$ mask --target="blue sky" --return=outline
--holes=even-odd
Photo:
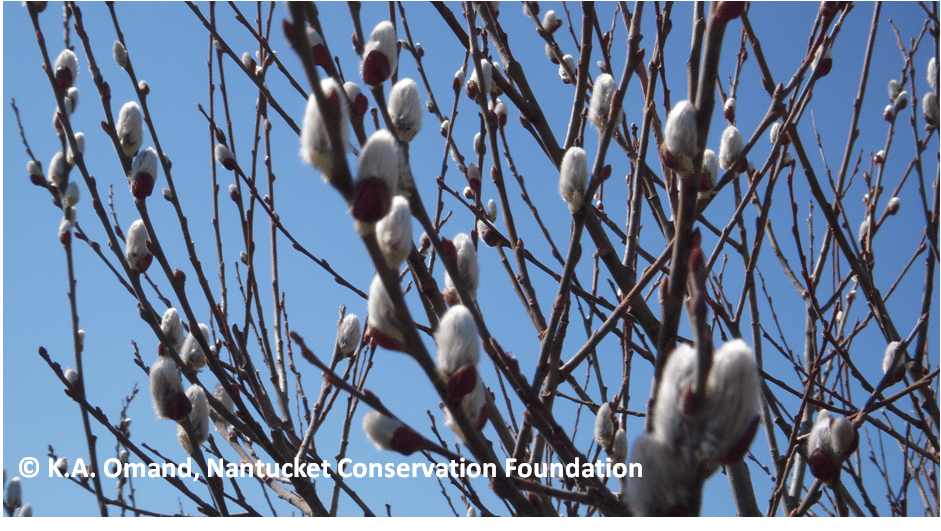
[[[3,463],[12,477],[21,458],[37,457],[45,473],[47,445],[73,460],[88,453],[77,406],[61,392],[61,385],[35,352],[41,344],[63,366],[73,365],[65,256],[55,236],[61,216],[44,191],[30,184],[25,169],[27,158],[9,102],[15,98],[30,146],[45,169],[59,142],[51,128],[54,103],[28,15],[19,2],[3,4],[3,254]],[[138,78],[150,84],[148,100],[162,148],[173,160],[173,177],[202,263],[216,298],[219,294],[210,194],[211,143],[198,103],[208,108],[208,33],[183,3],[119,3],[116,10]],[[140,392],[128,409],[134,441],[145,441],[171,459],[184,459],[172,422],[154,420],[145,373],[133,363],[134,341],[147,365],[156,358],[156,339],[138,316],[135,302],[87,246],[74,242],[80,328],[85,329],[85,376],[89,399],[114,421],[135,384]],[[272,112],[272,160],[277,177],[276,206],[282,221],[304,246],[365,292],[373,270],[340,196],[297,156],[297,136]],[[825,165],[812,143],[816,123],[829,170],[836,174],[844,150],[873,8],[863,2],[851,11],[835,43],[833,72],[819,83],[799,128],[818,175],[825,179]],[[885,145],[887,126],[881,117],[889,78],[899,78],[903,60],[887,21],[891,18],[906,44],[920,33],[926,16],[915,2],[884,4],[855,150],[863,159],[845,203],[853,234],[864,213],[862,172],[869,169],[868,157]],[[278,238],[280,278],[291,324],[322,359],[330,357],[339,305],[365,319],[366,302]],[[86,135],[85,159],[103,194],[113,184],[115,213],[124,230],[138,217],[112,146],[98,126],[104,115],[89,74],[86,55],[74,31],[69,34],[78,54],[80,103],[71,123]],[[479,303],[492,334],[531,373],[539,347],[535,331],[512,291],[495,251],[482,246]],[[516,5],[504,3],[500,20],[557,137],[564,135],[575,88],[560,81],[531,23]],[[411,359],[379,348],[367,385],[397,415],[424,434],[429,434],[426,409],[435,414],[448,442],[434,391]],[[776,81],[786,82],[802,62],[817,3],[753,4],[750,15]],[[557,191],[557,173],[519,123],[512,105],[507,128],[512,158],[563,255],[571,222]],[[451,110],[451,79],[464,57],[458,42],[429,4],[407,3],[411,34],[425,49],[424,63],[440,107]],[[901,190],[902,211],[883,226],[876,243],[876,282],[885,294],[919,244],[924,223],[914,174]],[[416,516],[451,514],[436,482],[420,479],[363,479],[352,486],[376,512]],[[449,165],[446,182],[460,190],[464,183],[445,151],[434,115],[424,114],[423,129],[410,147],[413,172],[427,207],[431,210],[443,161]],[[111,87],[113,111],[136,96],[126,75],[110,57],[116,33],[104,3],[82,5],[95,57]],[[804,305],[765,242],[760,266],[788,345],[801,353]],[[64,481],[40,477],[23,481],[24,500],[40,515],[97,515],[93,496]],[[257,89],[228,63],[226,77],[234,134],[230,141],[243,168],[250,159]],[[672,103],[684,99],[692,4],[677,3],[665,54]],[[358,81],[358,62],[348,40],[353,30],[345,3],[318,4],[327,39],[347,79]],[[170,263],[195,278],[172,207],[158,193],[167,183],[162,171],[149,205]],[[241,249],[237,212],[223,192],[219,202],[230,307],[236,322],[244,320],[235,270]],[[750,57],[742,72],[738,95],[738,126],[747,141],[769,105],[755,61]],[[917,320],[923,280],[923,255],[886,303],[901,334],[907,335]],[[614,148],[607,153],[614,172],[605,189],[604,208],[615,223],[624,226],[628,160]],[[907,111],[896,127],[883,185],[891,193],[914,155]],[[885,341],[872,325],[854,341],[853,358],[870,382],[879,381]],[[256,212],[257,274],[268,325],[272,322],[268,222]],[[179,511],[176,491],[160,480],[136,480],[138,505],[159,512]],[[359,430],[363,405],[354,416],[348,454],[361,461],[411,462],[417,459],[376,451]],[[220,33],[237,54],[258,49],[226,4],[216,6]],[[796,263],[786,189],[779,185],[770,217],[790,262]],[[525,205],[516,204],[515,216],[528,250],[560,272]],[[724,476],[716,474],[707,484],[703,515],[732,515],[735,511]],[[273,69],[267,85],[295,121],[300,124],[306,100]],[[467,157],[478,122],[475,107],[461,94],[454,137]],[[307,83],[279,28],[284,6],[277,3],[270,43],[305,90]],[[635,356],[629,410],[641,410],[649,392],[650,365]],[[720,70],[722,85],[728,91],[742,26],[733,20],[726,33]],[[340,440],[342,397],[317,439],[320,453],[333,459]],[[62,20],[57,3],[40,16],[52,60],[62,48]],[[609,337],[599,349],[605,382],[611,389],[620,374],[619,345]],[[106,240],[84,187],[77,220],[90,237],[104,245]],[[802,383],[765,341],[766,370],[798,389]],[[444,211],[455,210],[442,235],[472,230],[473,218],[456,202],[446,197]],[[800,170],[794,178],[800,232],[807,243],[808,194]],[[641,245],[656,256],[664,248],[653,219],[645,208]],[[728,187],[707,212],[714,223],[726,224],[735,206]],[[530,267],[543,310],[550,307],[557,283]],[[935,41],[927,36],[915,59],[917,93],[928,91],[923,70]],[[628,122],[641,123],[641,87],[633,78],[625,102]],[[587,337],[575,310],[562,359],[575,353]],[[388,17],[387,4],[364,4],[362,16],[364,32]],[[626,34],[618,15],[612,64],[618,77],[622,71]],[[733,253],[724,276],[730,295],[740,293],[742,267]],[[766,473],[749,461],[759,505],[764,508],[770,489]],[[642,31],[649,61],[654,46],[653,5],[647,4]],[[94,424],[100,459],[115,455],[115,440]],[[297,359],[309,399],[320,386],[317,372]],[[592,418],[583,411],[574,441],[587,449]],[[707,145],[716,151],[725,120],[716,111]],[[769,465],[768,447],[761,432],[750,449],[759,462]],[[241,483],[259,511],[269,513],[256,483]],[[591,285],[591,258],[586,251],[576,272],[583,285]],[[760,167],[772,145],[762,138],[748,158]],[[572,425],[577,408],[565,400],[556,400],[558,415]],[[565,53],[576,53],[567,22],[556,36]],[[815,260],[826,224],[814,207]],[[398,76],[419,79],[414,63],[403,54]],[[598,4],[602,28],[610,27],[614,5]],[[590,126],[585,135],[589,161],[594,160],[597,140]],[[924,156],[926,181],[937,175],[937,157]],[[931,364],[937,365],[937,319],[932,317]],[[630,419],[628,441],[641,434],[642,421]],[[857,302],[848,322],[865,319],[865,306]],[[341,498],[340,514],[358,515],[355,505]],[[497,198],[493,185],[484,178],[483,200]],[[219,168],[218,179],[224,193],[233,176]],[[896,490],[902,478],[897,461],[889,479]],[[202,300],[195,281],[186,288],[191,301]],[[408,298],[413,315],[424,315],[413,293]],[[542,10],[554,9],[565,19],[561,4],[543,1]],[[519,188],[508,178],[509,199],[518,201]],[[883,496],[873,499],[883,516],[890,513]],[[603,274],[598,292],[614,300]],[[204,299],[196,316],[208,323],[209,313]],[[284,503],[274,503],[279,515],[296,513]],[[887,454],[898,460],[894,441],[885,440]],[[490,366],[483,376],[493,388],[498,384]],[[717,240],[707,233],[703,247],[710,251]],[[502,513],[500,503],[490,496],[487,507]],[[251,20],[255,4],[238,5]],[[172,293],[165,279],[157,279],[162,294]],[[763,325],[777,342],[777,332],[768,319]],[[448,491],[461,515],[459,493]],[[113,480],[105,480],[106,493],[113,495]],[[193,503],[183,500],[183,511],[194,512]],[[478,479],[477,492],[487,491],[486,482]],[[214,385],[213,376],[204,370],[203,380]],[[833,289],[829,274],[822,290]],[[216,91],[217,117],[223,111]],[[321,493],[333,486],[317,482]],[[680,332],[689,335],[685,317]],[[193,489],[208,500],[205,488]],[[143,146],[153,145],[148,131]],[[496,441],[492,427],[484,433]]]

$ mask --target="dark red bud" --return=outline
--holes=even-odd
[[[180,391],[172,397],[168,406],[168,417],[172,420],[179,421],[185,418],[192,410],[192,404],[184,392]]]
[[[148,269],[151,264],[153,259],[153,253],[149,253],[139,260],[137,264],[137,268],[139,272],[144,273]]]
[[[354,110],[358,116],[364,116],[368,110],[369,106],[369,102],[365,95],[360,94],[355,98],[354,105]]]
[[[387,335],[370,326],[364,336],[364,341],[368,344],[381,347],[389,350],[398,351],[402,351],[403,345],[401,341]]]
[[[393,450],[404,455],[410,455],[416,451],[423,449],[425,445],[423,437],[407,426],[403,426],[396,430],[390,441],[390,445]]]
[[[759,423],[760,417],[755,417],[743,434],[730,448],[722,460],[723,464],[729,465],[737,463],[743,458],[755,436]]]
[[[452,241],[446,238],[441,238],[442,253],[443,253],[442,259],[444,259],[450,262],[455,262],[457,258],[456,253],[456,249]]]
[[[46,181],[43,177],[43,176],[35,174],[31,174],[30,179],[31,183],[37,186],[44,186],[46,185]]]
[[[465,87],[465,91],[468,97],[473,100],[476,100],[479,90],[478,86],[477,81],[473,80],[468,81]]]
[[[363,64],[363,79],[366,84],[372,86],[380,84],[387,80],[391,75],[391,66],[388,58],[383,53],[378,50],[372,50],[365,58]]]
[[[612,170],[611,165],[605,165],[601,170],[599,174],[599,178],[603,181],[607,180],[610,176],[612,172]]]
[[[487,245],[491,247],[495,247],[499,243],[500,239],[498,233],[492,229],[486,228],[483,232],[481,236],[483,240]]]
[[[134,197],[140,200],[144,200],[152,194],[154,187],[154,178],[148,173],[140,173],[136,175],[131,184],[131,190]]]
[[[186,277],[185,273],[181,270],[177,268],[177,269],[174,270],[173,275],[176,280],[181,284],[185,284],[186,278]]]
[[[489,403],[485,402],[482,407],[480,411],[479,417],[477,422],[474,426],[475,430],[479,431],[483,429],[487,422],[489,418]]]
[[[325,68],[330,64],[330,58],[325,48],[322,44],[318,44],[312,47],[312,51],[316,65]]]
[[[62,245],[67,248],[71,246],[72,234],[70,230],[66,230],[59,233],[59,240]]]
[[[477,368],[471,365],[466,365],[454,372],[449,378],[447,384],[447,397],[450,404],[459,404],[463,398],[473,392],[477,384],[478,377]]]
[[[356,185],[353,196],[352,213],[355,219],[368,223],[374,223],[378,221],[388,213],[391,202],[391,195],[384,181],[376,177],[369,177],[359,181]]]
[[[815,477],[828,484],[835,478],[839,470],[838,466],[826,452],[822,449],[818,448],[809,457],[808,463],[812,473]]]
[[[110,98],[111,96],[111,91],[109,83],[104,81],[102,91],[104,97],[106,98]]]
[[[73,78],[71,70],[67,68],[58,68],[55,74],[56,83],[60,89],[67,89],[71,87],[73,83]]]
[[[716,21],[725,23],[739,17],[744,10],[745,2],[741,1],[723,1],[718,4],[715,17]]]

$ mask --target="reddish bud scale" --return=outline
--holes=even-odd
[[[832,69],[833,62],[832,58],[822,58],[819,62],[815,71],[818,77],[823,77],[828,75]]]
[[[73,83],[73,77],[71,71],[67,68],[61,68],[56,71],[55,75],[56,83],[60,89],[67,89],[71,87]]]
[[[612,173],[612,169],[610,165],[605,165],[601,170],[599,174],[599,178],[602,182],[606,180],[610,177]]]
[[[378,50],[372,50],[365,59],[363,65],[363,79],[366,84],[371,86],[380,84],[391,77],[391,67],[384,53]]]
[[[384,217],[389,211],[391,200],[391,195],[384,181],[376,177],[368,177],[357,183],[353,196],[352,213],[357,220],[368,223],[375,223]]]
[[[489,403],[485,402],[480,411],[477,423],[474,425],[474,429],[478,431],[482,430],[486,424],[489,419]]]
[[[479,195],[481,190],[481,183],[480,179],[472,178],[473,179],[469,179],[469,184],[470,188],[474,191],[476,195]]]
[[[355,111],[358,116],[364,116],[368,110],[369,106],[368,100],[365,95],[359,94],[355,99],[354,103],[353,101]]]
[[[473,100],[476,100],[479,90],[477,82],[475,80],[471,80],[466,83],[465,91],[468,97]]]
[[[404,455],[410,455],[416,451],[421,450],[425,446],[423,437],[412,429],[406,426],[403,426],[395,431],[390,441],[390,445],[393,450]]]
[[[452,263],[456,261],[457,257],[457,253],[454,245],[452,241],[446,238],[441,238],[442,254],[442,258]]]
[[[744,9],[745,2],[741,1],[723,1],[718,4],[715,17],[715,21],[726,23],[740,16]]]
[[[40,175],[32,174],[34,175],[30,175],[30,179],[31,183],[37,186],[45,186],[46,184],[46,180]]]
[[[499,243],[500,239],[498,233],[491,229],[487,228],[482,232],[481,237],[486,244],[491,247],[495,247]]]
[[[59,234],[59,240],[62,245],[67,248],[71,247],[72,234],[70,230],[66,230]]]
[[[315,359],[315,358],[312,351],[305,347],[302,347],[301,352],[302,356],[309,362],[313,364]]]
[[[183,391],[180,391],[171,398],[169,406],[167,409],[168,418],[172,420],[179,421],[187,417],[192,410],[192,404],[189,399]]]
[[[140,173],[135,178],[131,185],[132,194],[139,200],[144,200],[152,194],[155,182],[153,176],[148,173]]]
[[[364,342],[370,345],[384,348],[388,350],[401,351],[403,346],[401,342],[381,332],[370,326],[364,336]]]
[[[312,47],[312,51],[316,65],[325,68],[330,64],[330,58],[325,48],[322,44],[318,44]]]
[[[149,253],[138,261],[137,268],[140,273],[144,273],[148,269],[151,264],[153,259],[153,253]]]
[[[816,477],[826,484],[830,484],[836,476],[839,470],[838,465],[834,463],[830,456],[823,450],[819,448],[813,452],[809,458],[808,463],[812,473]]]
[[[723,465],[729,465],[734,464],[742,460],[755,436],[759,423],[760,417],[756,417],[745,431],[741,438],[731,446],[721,461]]]
[[[108,82],[104,82],[102,91],[104,96],[107,100],[111,98],[111,91],[110,86]]]
[[[447,397],[450,404],[459,404],[462,399],[469,394],[474,391],[477,383],[478,376],[476,368],[470,364],[462,367],[450,375],[447,384]]]
[[[230,194],[230,199],[234,202],[238,203],[240,200],[240,195],[237,190],[231,190],[229,196]]]

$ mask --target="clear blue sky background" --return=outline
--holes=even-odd
[[[38,515],[97,515],[94,497],[68,482],[45,478],[47,444],[72,461],[88,454],[77,407],[36,352],[42,344],[63,367],[73,364],[64,252],[55,237],[61,216],[44,191],[29,184],[24,151],[9,100],[15,98],[31,148],[46,169],[59,144],[51,126],[54,104],[27,11],[18,1],[3,4],[3,463],[12,478],[22,457],[39,458],[41,476],[23,481],[23,496]],[[173,176],[205,271],[217,298],[219,289],[210,206],[211,141],[197,103],[207,107],[208,32],[182,3],[121,3],[116,8],[137,75],[151,85],[148,101],[163,149],[173,160]],[[148,365],[156,358],[156,339],[138,316],[135,302],[87,246],[74,242],[80,328],[85,329],[85,378],[89,399],[116,422],[123,398],[136,386],[140,392],[129,408],[134,441],[145,441],[172,460],[184,459],[172,422],[154,420],[146,376],[133,362],[134,340]],[[309,249],[366,292],[373,270],[339,195],[298,159],[296,135],[271,111],[277,209],[285,226]],[[819,177],[825,178],[825,166],[812,142],[816,122],[830,170],[836,173],[845,145],[873,7],[862,2],[850,14],[834,46],[834,71],[819,83],[799,128]],[[330,357],[339,305],[365,319],[366,302],[279,239],[280,269],[291,324],[322,359]],[[915,2],[884,4],[855,153],[862,154],[861,172],[869,169],[868,156],[884,147],[887,127],[881,117],[888,79],[901,77],[902,59],[887,21],[892,19],[906,44],[920,33],[926,16]],[[81,103],[72,118],[73,128],[86,134],[85,161],[103,193],[113,184],[115,212],[123,229],[138,217],[111,143],[98,127],[104,116],[90,76],[87,57],[74,31],[70,33],[79,58]],[[480,247],[481,287],[478,298],[491,332],[531,372],[539,342],[492,249]],[[532,26],[517,4],[504,3],[500,19],[558,138],[564,134],[575,88],[562,84]],[[818,3],[758,3],[751,7],[751,17],[777,82],[787,82],[801,63]],[[396,414],[427,435],[427,409],[438,415],[438,399],[415,363],[404,356],[379,349],[367,384]],[[512,157],[556,242],[565,251],[570,223],[567,207],[557,194],[557,173],[517,121],[518,112],[511,108],[508,129]],[[412,36],[425,47],[424,62],[440,106],[451,109],[451,79],[464,57],[460,45],[430,4],[406,4]],[[884,294],[916,249],[924,225],[914,174],[901,191],[902,212],[888,221],[876,239],[877,281]],[[350,484],[378,514],[388,502],[393,515],[450,515],[437,481],[421,479],[362,479]],[[126,74],[110,58],[115,31],[104,3],[82,4],[95,57],[112,90],[114,112],[136,96]],[[449,165],[448,183],[463,182],[444,150],[435,117],[425,113],[423,130],[411,145],[413,172],[430,210],[443,160]],[[803,304],[766,245],[760,265],[788,343],[798,354],[802,351]],[[257,89],[228,63],[226,69],[235,138],[229,140],[244,168],[249,163]],[[672,102],[684,99],[692,4],[677,3],[665,55]],[[318,3],[327,38],[348,79],[358,81],[358,62],[349,43],[352,28],[345,3]],[[162,171],[149,207],[171,264],[195,278],[172,207],[159,196],[166,181]],[[738,126],[747,140],[769,105],[754,59],[745,64],[738,94]],[[223,193],[220,205],[230,309],[236,321],[243,320],[234,270],[241,249],[236,209]],[[915,325],[923,283],[923,257],[887,303],[903,336]],[[631,171],[627,159],[614,148],[607,154],[614,171],[605,191],[605,210],[618,225],[626,219],[624,176]],[[907,109],[898,125],[886,169],[886,192],[892,191],[914,154]],[[879,381],[885,341],[872,325],[854,342],[853,357],[870,382]],[[135,480],[138,505],[161,513],[181,510],[175,490],[161,480]],[[261,210],[256,215],[257,272],[268,325],[271,321],[267,223]],[[361,433],[359,421],[368,408],[358,408],[347,453],[359,461],[410,462],[422,459],[377,452]],[[258,49],[226,4],[217,5],[219,31],[237,54]],[[703,515],[735,514],[725,477],[717,473],[707,484]],[[796,262],[784,184],[778,187],[771,218],[793,266]],[[526,208],[518,203],[515,217],[529,250],[559,271]],[[272,69],[267,83],[283,107],[300,124],[306,100]],[[472,139],[478,124],[476,109],[462,94],[455,135],[465,156],[473,154]],[[303,74],[279,27],[285,8],[277,4],[270,44],[306,90]],[[60,4],[51,4],[40,17],[52,60],[63,47]],[[641,410],[649,392],[650,365],[635,356],[629,409]],[[720,77],[727,90],[741,33],[741,23],[733,20],[725,35]],[[606,384],[612,389],[620,377],[620,348],[609,338],[599,349]],[[77,220],[94,241],[107,242],[83,185]],[[318,435],[318,451],[332,460],[339,443],[338,409]],[[863,216],[864,186],[858,174],[845,202],[853,232]],[[766,370],[799,389],[801,382],[766,342]],[[456,212],[442,232],[447,236],[473,229],[472,217],[456,201],[444,200]],[[543,309],[550,308],[556,285],[551,279],[530,267]],[[641,87],[633,79],[625,103],[628,122],[641,123]],[[935,41],[926,37],[915,61],[918,95],[928,90],[923,70]],[[646,208],[642,245],[656,256],[664,245]],[[586,339],[575,310],[562,358],[569,358]],[[795,173],[800,229],[805,242],[808,199],[801,171]],[[362,19],[365,33],[388,16],[387,4],[365,4]],[[764,471],[749,461],[759,506],[765,506],[771,484]],[[623,69],[626,33],[618,16],[612,64],[618,76]],[[710,207],[710,220],[726,223],[733,209],[730,189]],[[892,487],[899,488],[902,470],[894,441],[886,441]],[[643,43],[649,61],[654,45],[653,4],[644,12]],[[115,455],[115,440],[95,424],[100,460]],[[728,292],[738,295],[742,267],[734,254],[727,269]],[[319,375],[298,359],[309,399],[318,392]],[[575,443],[587,449],[593,416],[583,413]],[[716,150],[725,122],[717,109],[707,145]],[[259,511],[268,512],[257,485],[249,480],[241,483]],[[936,135],[923,169],[929,183],[937,173]],[[760,463],[770,464],[763,431],[750,448]],[[772,145],[762,138],[749,158],[760,167]],[[591,259],[586,252],[577,271],[583,285],[591,285]],[[576,53],[567,22],[557,36],[565,53]],[[824,232],[823,217],[814,209],[815,260]],[[418,78],[414,63],[403,54],[399,76]],[[562,419],[574,419],[575,407],[561,399],[556,406]],[[598,5],[602,28],[610,27],[613,5]],[[932,318],[931,364],[937,364],[937,318]],[[640,434],[643,422],[633,417],[628,424],[629,442]],[[586,150],[593,161],[597,136],[586,130]],[[352,502],[341,500],[341,515],[360,514]],[[849,322],[865,318],[865,305],[857,302]],[[882,515],[891,514],[882,494],[873,497]],[[484,178],[484,200],[497,197],[491,182]],[[224,192],[233,176],[219,168],[219,182]],[[193,281],[186,286],[191,302],[201,298]],[[424,315],[414,294],[409,295],[413,315]],[[279,515],[297,513],[284,503],[274,503]],[[565,17],[560,3],[542,2],[542,10],[554,9]],[[449,492],[459,514],[465,513],[454,489]],[[507,180],[511,200],[520,192],[514,181]],[[322,497],[333,485],[323,480],[317,485]],[[488,495],[487,506],[500,513],[501,505]],[[707,234],[703,247],[711,251],[716,239]],[[239,6],[253,20],[254,3]],[[495,387],[496,377],[488,367],[484,378]],[[113,496],[113,480],[104,479],[105,492]],[[204,300],[198,318],[210,322]],[[238,458],[218,438],[226,458]],[[863,476],[879,484],[867,464]],[[162,293],[172,293],[164,278],[159,280]],[[487,492],[486,481],[476,481],[477,492]],[[569,3],[574,18],[581,19],[577,4]],[[194,486],[195,493],[210,499],[204,487]],[[182,509],[194,513],[193,503],[183,500]],[[610,301],[614,298],[606,286],[600,290]],[[763,325],[775,337],[770,318]],[[202,381],[215,385],[206,370]],[[148,131],[143,146],[153,145]]]

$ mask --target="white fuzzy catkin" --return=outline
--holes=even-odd
[[[364,415],[362,422],[363,428],[368,438],[375,446],[378,450],[393,451],[392,440],[397,430],[405,426],[403,423],[397,419],[382,414],[377,411],[370,411]]]
[[[179,352],[184,339],[182,321],[177,310],[171,307],[164,312],[161,323],[161,329],[173,348]]]
[[[698,504],[691,502],[694,478],[690,478],[684,463],[673,454],[667,446],[650,434],[644,434],[634,442],[630,462],[640,464],[644,474],[631,474],[627,481],[627,504],[634,516],[646,517],[682,514],[693,508],[698,510]]]
[[[76,205],[80,198],[80,191],[77,182],[71,180],[68,184],[64,193],[64,207],[71,207]]]
[[[421,97],[416,82],[409,78],[403,78],[394,85],[390,93],[388,110],[399,139],[404,142],[410,142],[421,129],[422,123]]]
[[[387,80],[396,69],[398,56],[397,49],[398,44],[395,33],[395,29],[390,21],[381,21],[373,30],[363,50],[363,61],[361,67],[363,78],[367,85],[377,85]]]
[[[808,455],[818,449],[829,450],[831,437],[830,424],[832,420],[831,413],[827,410],[820,410],[817,414],[816,420],[809,436],[807,444]]]
[[[326,78],[321,81],[321,88],[327,101],[327,105],[336,105],[340,114],[339,123],[341,145],[336,147],[337,154],[332,151],[326,124],[314,95],[310,94],[305,111],[300,138],[300,155],[303,160],[321,171],[324,181],[328,181],[333,168],[335,157],[341,156],[345,153],[348,136],[348,107],[344,102],[344,92],[333,78]]]
[[[888,84],[887,91],[890,101],[894,102],[900,93],[902,89],[900,83],[895,79],[891,79]]]
[[[341,354],[348,357],[358,348],[361,335],[360,321],[357,315],[351,313],[345,315],[339,327],[337,337],[337,341]]]
[[[150,369],[150,388],[153,405],[157,418],[162,419],[170,418],[171,401],[177,394],[183,392],[183,388],[180,374],[173,361],[168,356],[159,356]]]
[[[6,496],[5,500],[7,506],[14,510],[20,507],[22,502],[21,485],[20,477],[13,477],[7,486]]]
[[[490,93],[493,87],[492,78],[492,65],[488,60],[484,59],[480,68],[475,67],[471,77],[468,81],[468,95],[470,96],[473,92],[473,87],[476,87],[477,91],[481,92],[486,95]],[[477,97],[475,93],[473,97]]]
[[[55,153],[50,163],[48,170],[48,183],[55,185],[61,191],[63,192],[68,182],[68,173],[72,166],[68,164],[66,155],[61,151]]]
[[[927,65],[926,73],[926,77],[930,87],[936,94],[938,91],[938,72],[936,59],[935,57],[931,57]]]
[[[65,89],[72,86],[76,81],[78,74],[78,66],[77,57],[75,53],[69,49],[64,49],[56,59],[54,63],[54,72],[57,83],[60,88]]]
[[[84,133],[80,132],[74,135],[78,154],[83,154],[85,146],[85,138]],[[74,152],[70,144],[67,151],[66,160],[69,164],[74,166],[76,162],[75,158],[76,156],[76,152]]]
[[[708,176],[710,183],[709,189],[711,189],[715,187],[717,183],[719,166],[718,159],[714,151],[710,149],[704,149],[702,169]]]
[[[404,338],[401,325],[396,318],[395,313],[395,307],[380,277],[376,274],[370,287],[368,302],[368,316],[367,321],[368,325],[380,333],[396,342],[401,342]]]
[[[892,197],[887,204],[886,208],[886,212],[890,215],[894,215],[898,213],[900,209],[900,199],[897,197]]]
[[[136,155],[142,143],[143,137],[143,117],[140,107],[137,102],[132,101],[124,104],[121,109],[116,124],[116,133],[123,151],[127,157],[132,157]]]
[[[202,388],[198,384],[193,384],[186,390],[186,395],[192,405],[192,410],[188,416],[188,420],[191,428],[192,440],[188,435],[182,424],[177,424],[177,438],[181,445],[188,454],[193,454],[196,448],[207,440],[209,433],[209,408],[208,401]]]
[[[458,305],[449,309],[442,318],[434,337],[438,352],[437,365],[440,372],[448,376],[466,365],[474,366],[478,364],[480,355],[479,351],[480,343],[477,326],[470,311],[464,305]]]
[[[936,94],[932,92],[928,92],[923,96],[922,103],[922,108],[925,120],[933,126],[937,127],[939,123],[939,102]]]
[[[549,10],[543,15],[542,25],[544,29],[551,33],[553,33],[558,29],[559,25],[559,20],[557,15],[554,10]]]
[[[654,433],[656,437],[670,448],[675,450],[688,434],[688,429],[683,410],[683,397],[687,389],[695,383],[697,369],[696,364],[696,351],[692,346],[685,344],[680,344],[671,353],[662,371],[654,413]]]
[[[127,234],[125,255],[131,269],[138,272],[141,268],[146,269],[145,262],[142,262],[150,252],[147,248],[147,243],[149,236],[143,221],[139,219],[132,223]]]
[[[896,370],[904,364],[904,356],[900,356],[898,361],[893,364],[898,347],[900,343],[896,341],[893,341],[888,344],[885,351],[882,366],[883,372],[887,373],[891,370]]]
[[[181,358],[183,362],[197,369],[201,368],[206,365],[206,353],[199,344],[197,339],[194,335],[193,331],[190,331],[183,343],[181,350]],[[207,345],[212,349],[209,327],[205,324],[199,323],[199,329]]]
[[[616,432],[614,424],[611,418],[611,410],[608,402],[604,402],[599,406],[595,421],[593,437],[599,444],[603,448],[608,452],[611,447]]]
[[[393,200],[389,213],[376,224],[376,236],[381,250],[388,266],[392,269],[398,270],[407,257],[412,247],[412,235],[411,212],[407,198],[396,196]]]
[[[726,171],[731,170],[733,165],[738,158],[744,148],[744,143],[741,135],[737,127],[730,125],[723,131],[720,144],[720,148],[718,156],[720,166]]]
[[[692,103],[687,100],[682,100],[673,107],[668,115],[666,124],[664,128],[664,142],[667,149],[674,159],[674,169],[682,173],[687,173],[693,170],[692,160],[698,149],[698,134],[696,120],[696,110]]]
[[[148,147],[139,153],[134,159],[132,163],[130,181],[130,185],[133,190],[135,182],[140,178],[147,176],[155,182],[158,174],[158,156],[156,151],[153,147]]]
[[[623,428],[619,428],[615,434],[610,452],[608,453],[612,463],[624,463],[627,457],[628,446],[626,437],[626,433]]]
[[[602,73],[595,80],[592,93],[589,104],[589,110],[588,119],[593,123],[600,133],[604,131],[607,125],[613,96],[617,88],[614,78],[610,74]],[[615,117],[615,128],[620,121],[621,117],[620,111]]]
[[[225,390],[221,383],[217,383],[213,391],[213,398],[217,401],[229,412],[234,411],[234,404],[232,398]],[[214,410],[210,410],[209,413],[210,420],[212,420],[218,433],[228,439],[227,429],[229,424],[225,417]]]
[[[563,60],[559,67],[558,72],[560,77],[565,84],[573,84],[574,82],[572,75],[568,75],[570,71],[574,75],[576,72],[576,64],[572,55],[568,54],[563,56]]]
[[[399,156],[398,149],[395,139],[388,130],[382,129],[370,136],[360,153],[357,170],[357,178],[362,179],[372,177],[379,177],[386,185],[391,197],[398,189],[399,171]]]
[[[475,301],[479,280],[479,266],[476,251],[468,235],[460,232],[453,240],[457,258],[457,268],[459,277],[472,301]],[[459,303],[459,298],[454,283],[449,274],[446,273],[444,296],[449,305],[453,305]]]
[[[715,353],[712,367],[707,383],[706,401],[701,415],[706,419],[705,432],[699,445],[700,453],[706,457],[722,460],[731,447],[742,439],[760,416],[760,399],[757,366],[752,351],[742,339],[736,339],[726,343]]]
[[[589,178],[589,170],[585,150],[579,147],[573,146],[567,150],[563,158],[560,170],[559,193],[568,204],[570,210],[573,214],[581,209]]]
[[[73,114],[77,108],[79,101],[79,93],[78,88],[73,86],[68,89],[64,97],[64,101],[67,111],[69,115]]]
[[[471,425],[478,430],[482,428],[485,420],[486,400],[486,390],[478,373],[475,389],[462,398],[460,406],[467,417]],[[455,434],[459,442],[466,443],[467,437],[460,428],[456,420],[447,407],[443,409],[445,416],[445,423]]]

